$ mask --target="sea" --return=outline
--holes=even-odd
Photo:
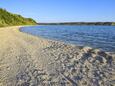
[[[88,46],[93,48],[97,48],[104,51],[111,52],[115,52],[115,26],[96,26],[80,25],[82,26],[74,25],[37,25],[39,26],[34,26],[22,27],[21,26],[20,31],[26,33],[36,36],[48,39],[64,42],[70,44],[74,44],[78,46]]]

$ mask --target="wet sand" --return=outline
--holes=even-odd
[[[57,41],[49,40],[38,37],[33,36],[19,31],[20,26],[16,26],[18,27],[10,27],[0,28],[0,86],[73,86],[106,86],[115,85],[115,55],[110,53],[104,52],[97,49],[95,49],[88,47],[84,47],[66,44]]]

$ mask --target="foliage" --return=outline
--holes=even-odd
[[[9,12],[4,9],[0,8],[0,24],[1,28],[3,26],[8,26],[21,25],[33,25],[37,24],[33,19],[29,18],[25,18],[20,15],[14,14],[13,14]]]
[[[110,25],[108,26],[112,25],[112,22],[64,22],[62,23],[39,23],[39,25]]]
[[[112,25],[115,25],[115,22],[113,22]]]

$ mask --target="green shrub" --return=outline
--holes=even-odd
[[[37,24],[36,21],[30,18],[25,18],[20,15],[14,14],[13,14],[9,12],[4,9],[0,8],[0,27],[4,26],[8,26],[21,25],[36,25]]]

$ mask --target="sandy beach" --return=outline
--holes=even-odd
[[[21,26],[9,27],[0,28],[0,86],[114,86],[115,84],[115,55],[110,53],[104,52],[97,49],[95,49],[88,47],[84,47],[66,44],[62,42],[59,42],[45,39],[38,37],[33,36],[25,33],[20,32],[19,29]]]

